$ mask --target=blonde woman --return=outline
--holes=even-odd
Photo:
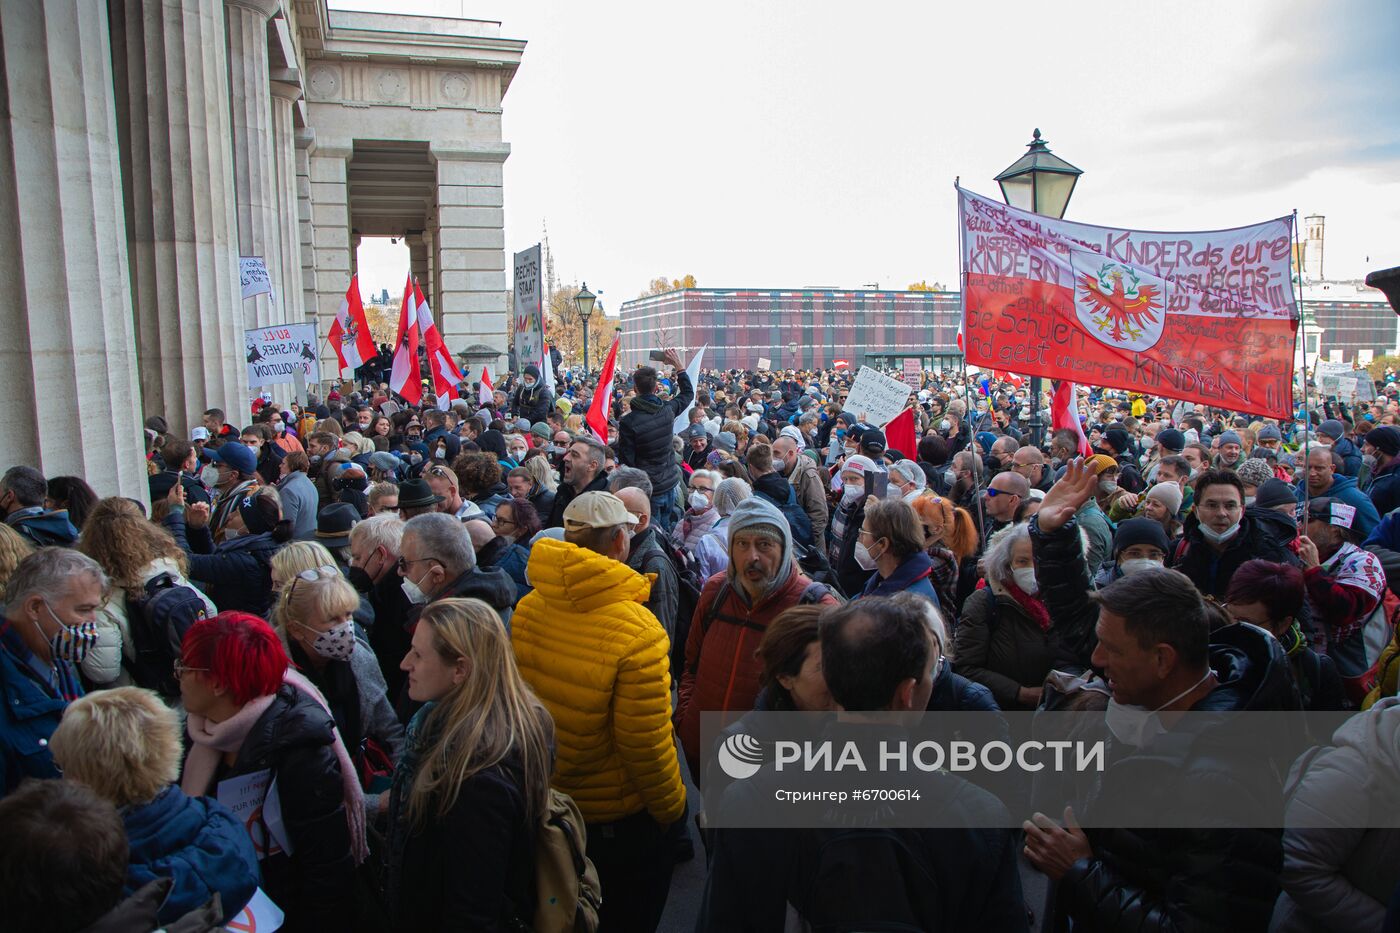
[[[388,697],[386,684],[374,652],[355,630],[354,614],[361,604],[360,596],[330,561],[317,566],[293,571],[282,586],[273,614],[274,626],[287,648],[290,660],[326,699],[340,734],[368,792],[377,793],[386,790],[389,775],[402,750],[403,728]],[[320,545],[298,542],[274,557],[274,574],[278,573],[277,563],[291,563],[283,556],[294,548],[310,551]],[[372,811],[375,802],[366,798]],[[383,778],[382,786],[374,778]]]
[[[19,563],[33,551],[33,545],[9,525],[0,522],[0,598],[3,598],[3,587]]]
[[[187,557],[167,530],[146,520],[137,502],[117,496],[100,500],[88,516],[77,549],[98,562],[112,583],[105,601],[97,613],[98,639],[83,661],[82,673],[96,687],[132,684],[158,690],[172,700],[178,696],[178,689],[169,670],[136,670],[137,653],[131,629],[128,605],[165,586],[185,586],[204,603],[205,614],[211,617],[219,611],[211,599],[187,580]]]
[[[532,923],[536,828],[547,809],[554,729],[552,719],[518,671],[509,638],[494,608],[479,600],[453,598],[432,603],[423,610],[402,666],[407,673],[409,697],[426,705],[410,721],[405,752],[393,777],[385,857],[387,910],[402,930],[440,929],[502,930]]]
[[[238,915],[259,884],[258,860],[249,834],[229,810],[210,797],[188,797],[177,785],[183,753],[178,716],[153,692],[132,686],[93,692],[70,703],[51,739],[50,748],[66,779],[82,783],[115,806],[122,816],[130,849],[124,893],[128,896],[158,878],[170,878],[172,887],[159,909],[158,920],[168,925],[219,894],[223,922]]]

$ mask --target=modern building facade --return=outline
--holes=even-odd
[[[83,475],[101,493],[146,498],[142,420],[159,413],[182,435],[207,407],[223,407],[232,423],[246,423],[250,394],[243,351],[243,329],[315,320],[323,339],[350,281],[360,236],[405,236],[411,260],[451,351],[475,344],[506,351],[508,328],[503,221],[502,103],[526,44],[499,36],[499,24],[483,21],[330,11],[325,0],[7,0],[1,6],[0,210],[9,232],[0,248],[0,288],[15,297],[0,307],[0,376],[8,403],[0,409],[0,439],[10,463],[29,463],[49,475]],[[241,299],[239,256],[264,259],[274,292]],[[334,354],[322,339],[322,373],[335,374]]]
[[[689,348],[709,347],[703,364],[706,369],[755,369],[764,358],[776,369],[828,368],[843,360],[857,369],[861,364],[897,368],[905,357],[919,357],[925,367],[937,369],[960,365],[961,355],[956,343],[961,298],[957,292],[733,289],[696,289],[680,290],[623,303],[620,310],[621,327],[620,364],[629,367],[647,362],[649,351],[671,346]]]

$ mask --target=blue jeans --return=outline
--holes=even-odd
[[[655,494],[651,497],[652,517],[652,523],[669,535],[675,524],[675,512],[680,485],[679,483],[665,493]]]

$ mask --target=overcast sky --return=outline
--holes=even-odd
[[[509,0],[331,0],[339,8],[499,19],[503,36],[529,42],[504,104],[506,245],[508,254],[536,243],[546,222],[560,277],[602,291],[610,313],[657,276],[695,275],[701,287],[905,286],[921,279],[955,286],[958,276],[954,178],[983,195],[999,195],[993,176],[1017,158],[1038,126],[1054,152],[1084,170],[1066,216],[1084,222],[1161,230],[1228,228],[1290,213],[1326,215],[1328,278],[1353,277],[1400,262],[1400,8],[1395,0],[1208,2],[943,3],[756,0],[691,4]],[[362,289],[400,293],[408,259],[403,248],[361,253]]]

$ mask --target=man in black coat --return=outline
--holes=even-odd
[[[667,349],[665,362],[674,367],[677,392],[665,402],[656,394],[657,370],[651,366],[640,367],[633,376],[637,395],[631,400],[631,410],[619,422],[617,452],[620,463],[643,470],[652,481],[652,513],[654,522],[668,535],[673,525],[681,469],[672,445],[675,435],[674,422],[694,399],[693,387],[676,350]]]
[[[515,391],[511,404],[511,409],[517,416],[528,418],[531,423],[543,422],[554,406],[554,393],[542,382],[540,368],[534,364],[527,364],[524,368],[520,384]]]
[[[544,523],[545,528],[563,528],[563,513],[570,502],[585,491],[606,491],[608,478],[604,471],[607,449],[591,437],[578,437],[570,444],[564,455],[562,475],[550,512]]]

